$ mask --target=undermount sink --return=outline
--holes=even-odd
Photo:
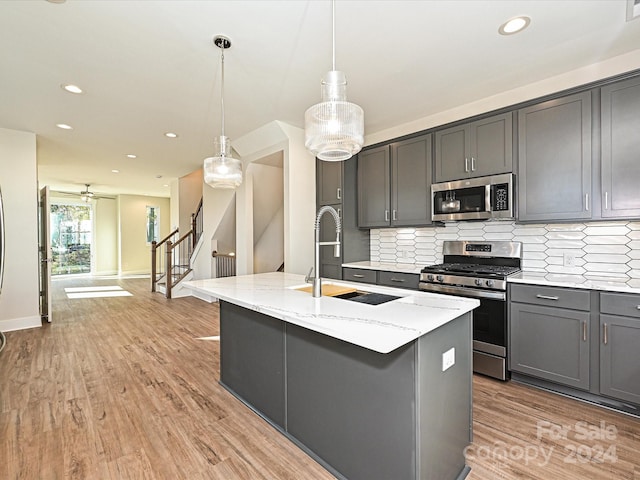
[[[391,295],[378,293],[358,291],[354,291],[334,296],[334,298],[338,298],[366,304],[371,305],[378,305],[402,298],[403,297]]]

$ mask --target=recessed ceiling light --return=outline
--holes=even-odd
[[[127,154],[126,156],[131,159],[134,159],[138,157],[134,154]]]
[[[120,171],[116,169],[112,169],[111,172],[114,173],[120,173]]]
[[[503,35],[509,35],[517,33],[523,30],[529,25],[531,21],[530,17],[526,16],[519,16],[511,19],[502,24],[499,28],[499,33]]]
[[[50,3],[59,4],[65,3],[67,1],[65,0],[46,0]]]
[[[57,126],[57,127],[62,129],[69,130],[73,129],[73,127],[69,126],[71,125],[60,123],[55,125]]]
[[[169,187],[169,185],[168,184],[164,184],[163,187]]]
[[[61,88],[70,93],[76,94],[80,94],[84,92],[83,91],[79,86],[71,84],[65,84],[61,85]]]
[[[168,132],[164,134],[166,137],[171,138],[176,138],[179,136],[175,133],[171,132]]]

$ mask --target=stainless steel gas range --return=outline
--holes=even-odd
[[[443,263],[426,267],[421,270],[419,289],[426,291],[480,299],[481,305],[473,311],[473,367],[475,372],[487,375],[502,380],[508,380],[507,361],[507,312],[506,295],[507,277],[521,271],[522,253],[522,242],[490,241],[444,241],[443,246]]]

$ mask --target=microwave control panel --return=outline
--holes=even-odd
[[[494,211],[506,211],[510,209],[509,201],[509,197],[508,193],[509,185],[505,183],[506,184],[491,185],[492,209]]]

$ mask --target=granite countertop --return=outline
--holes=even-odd
[[[564,287],[571,288],[577,288],[593,290],[630,293],[635,293],[640,294],[640,281],[637,279],[626,281],[603,278],[588,278],[581,275],[568,275],[531,272],[524,271],[508,277],[508,283],[517,283]]]
[[[379,262],[369,261],[358,261],[360,262],[343,263],[341,267],[351,268],[355,268],[402,273],[420,274],[424,265]]]
[[[183,283],[188,288],[311,330],[381,353],[388,353],[422,336],[479,306],[479,300],[445,295],[343,281],[323,280],[324,284],[333,284],[352,287],[369,292],[395,295],[401,298],[379,305],[369,305],[331,297],[314,298],[309,294],[295,289],[307,286],[302,275],[278,272],[191,281]]]

